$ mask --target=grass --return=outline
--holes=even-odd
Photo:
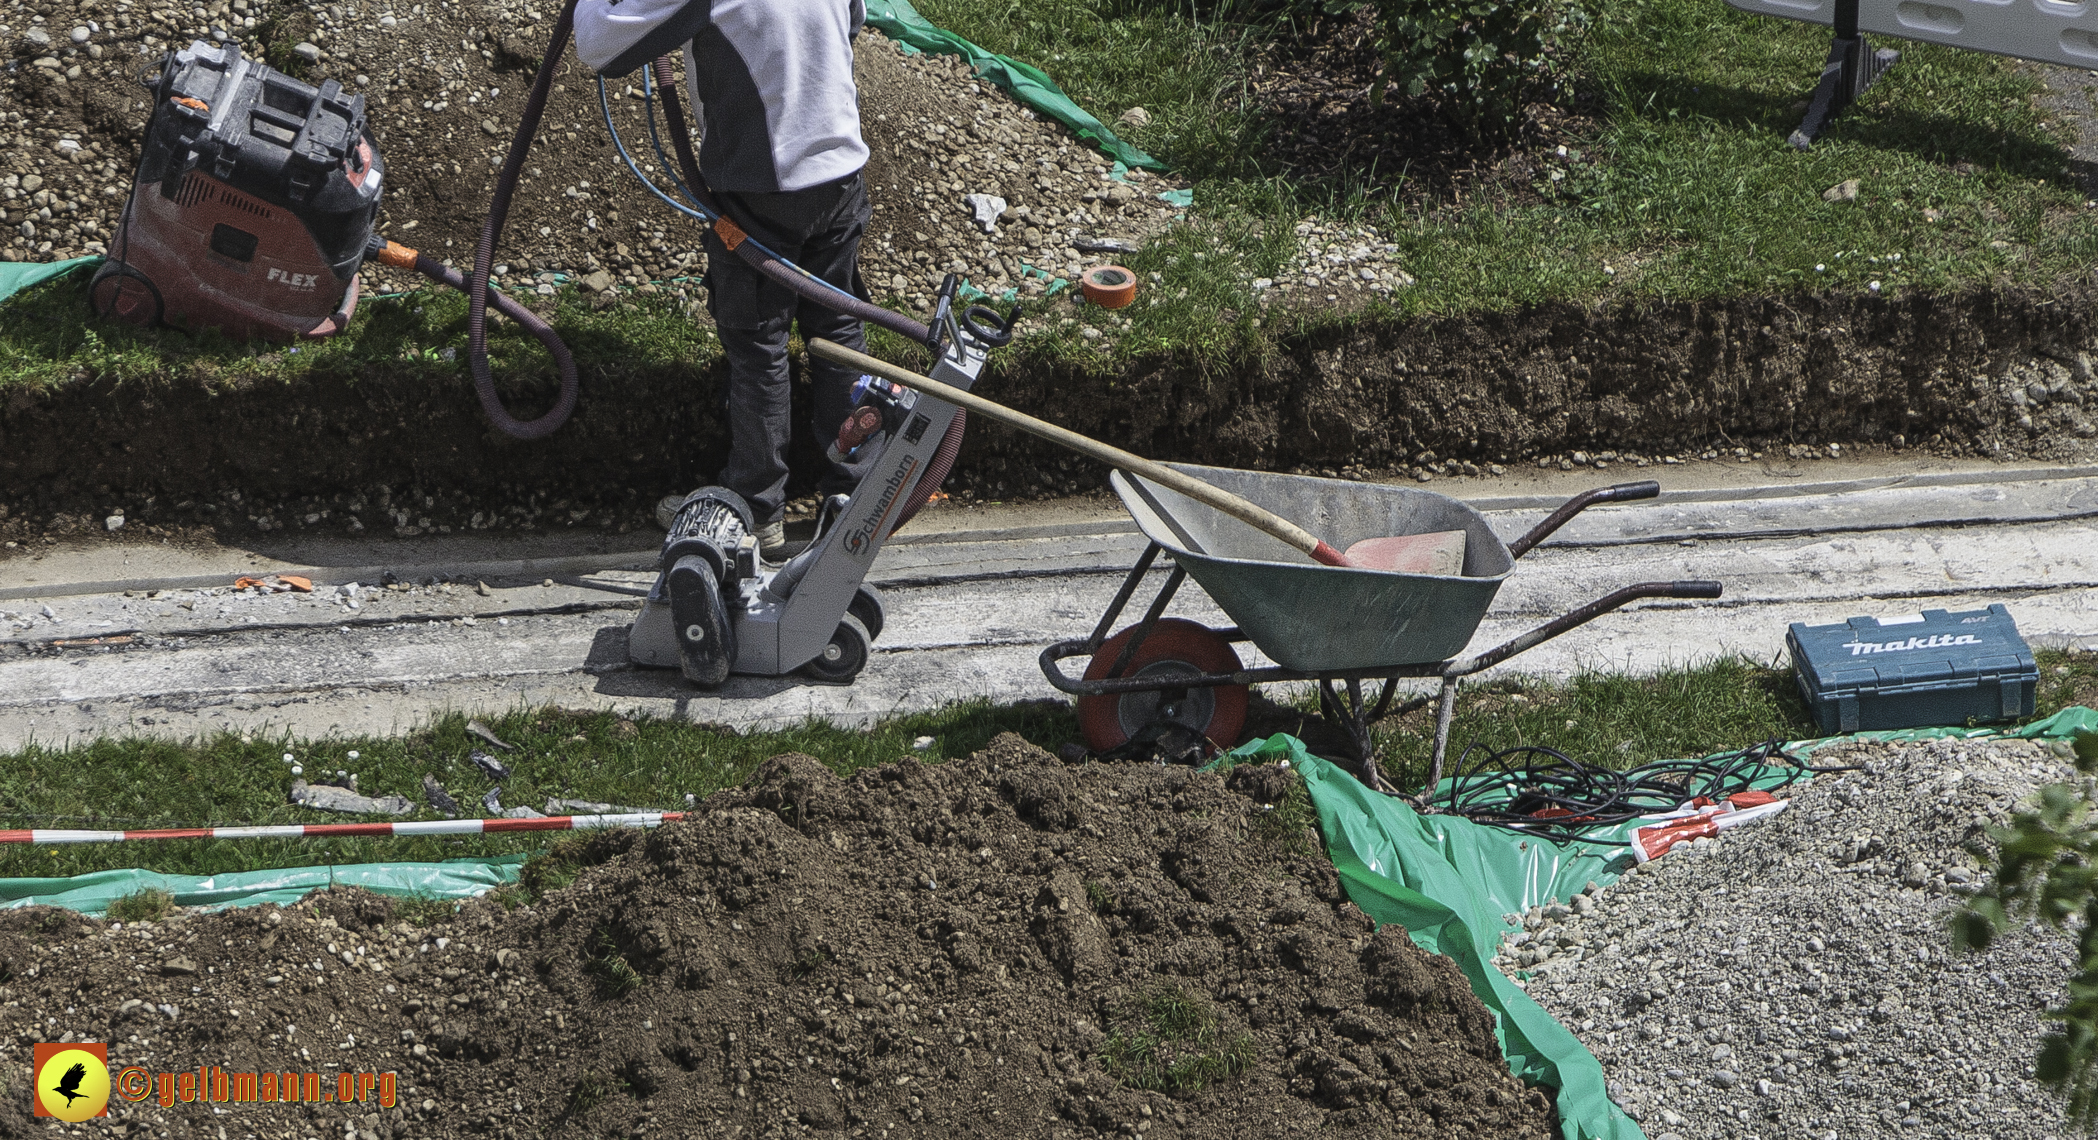
[[[347,817],[297,808],[286,799],[291,777],[282,756],[290,751],[309,775],[355,769],[365,795],[403,794],[420,804],[422,774],[431,773],[463,804],[474,804],[493,783],[465,758],[484,743],[466,733],[466,717],[452,716],[404,736],[335,738],[315,741],[224,734],[188,743],[114,738],[67,750],[32,747],[0,758],[0,827],[142,828],[244,823],[343,822]],[[792,750],[819,756],[841,774],[908,756],[931,760],[971,754],[1002,731],[1014,731],[1051,749],[1077,735],[1073,718],[1035,706],[994,708],[979,702],[888,721],[869,731],[812,724],[784,731],[747,734],[674,720],[626,720],[612,714],[534,710],[483,719],[499,737],[519,747],[505,757],[516,773],[504,787],[503,804],[542,807],[550,796],[649,808],[682,809],[686,793],[701,797],[739,783],[766,758]],[[536,895],[574,876],[579,850],[539,834],[284,841],[178,841],[43,847],[0,845],[0,877],[66,876],[113,868],[142,867],[166,873],[206,875],[289,866],[430,860],[551,850],[556,858],[528,865],[524,885]],[[934,750],[914,753],[910,744],[923,734],[940,742]]]
[[[1450,771],[1468,746],[1485,752],[1532,744],[1555,748],[1587,764],[1618,769],[1674,758],[1700,756],[1776,738],[1805,739],[1824,735],[1800,695],[1789,667],[1772,668],[1735,657],[1645,677],[1603,673],[1582,674],[1563,684],[1540,684],[1520,678],[1495,680],[1462,689],[1450,736]],[[2043,650],[2035,654],[2041,678],[2036,697],[2036,720],[2075,705],[2098,708],[2098,654]],[[1433,706],[1381,727],[1379,762],[1387,776],[1403,787],[1416,787],[1425,779],[1432,754]]]
[[[589,1070],[581,1077],[571,1092],[563,1117],[569,1119],[582,1116],[621,1088],[615,1078],[596,1070]]]
[[[394,910],[394,917],[417,927],[428,927],[447,919],[457,910],[459,903],[455,900],[438,898],[423,894],[416,894],[397,900]]]
[[[1542,685],[1516,676],[1462,688],[1450,735],[1449,756],[1452,767],[1467,747],[1477,746],[1481,754],[1523,745],[1549,746],[1590,764],[1619,769],[1671,758],[1703,755],[1776,737],[1795,738],[1820,736],[1788,670],[1774,670],[1735,657],[1645,677],[1586,672],[1561,685]],[[1396,723],[1387,721],[1380,739],[1379,765],[1401,786],[1414,787],[1425,779],[1432,752],[1433,704]]]
[[[1116,1020],[1121,1022],[1103,1043],[1099,1059],[1104,1069],[1122,1084],[1139,1089],[1189,1095],[1247,1070],[1256,1057],[1251,1037],[1243,1032],[1227,1036],[1219,1027],[1216,1011],[1199,997],[1180,985],[1165,985],[1139,994]]]
[[[1807,153],[1785,144],[1827,49],[1827,30],[1745,15],[1706,0],[1632,0],[1600,6],[1573,63],[1591,125],[1571,139],[1560,182],[1425,201],[1401,186],[1370,191],[1347,169],[1294,178],[1263,160],[1261,114],[1244,96],[1250,49],[1277,27],[1203,17],[1259,7],[1122,0],[923,0],[925,17],[984,46],[1042,66],[1078,102],[1110,122],[1126,107],[1145,106],[1152,123],[1123,133],[1194,181],[1197,202],[1187,223],[1127,262],[1146,279],[1137,304],[1117,314],[1058,300],[1035,310],[1041,322],[1002,366],[1059,363],[1111,369],[1126,359],[1171,356],[1201,366],[1257,360],[1282,334],[1341,323],[1471,313],[1553,301],[1696,299],[1766,292],[1861,290],[1878,280],[1885,296],[1983,286],[2051,286],[2098,261],[2098,236],[2070,171],[2066,129],[2033,106],[2033,72],[1989,56],[1903,42],[1901,61]],[[463,377],[464,300],[442,291],[362,306],[351,335],[292,351],[82,323],[83,282],[55,283],[0,311],[0,386],[53,384],[91,375],[141,382],[191,377],[227,384],[404,369],[436,379]],[[1319,309],[1263,312],[1250,282],[1280,275],[1297,248],[1293,225],[1309,215],[1376,225],[1420,283],[1354,314]],[[556,322],[586,368],[673,366],[718,352],[667,297],[593,313],[567,293]],[[499,322],[497,372],[544,381],[544,355]],[[1822,191],[1852,177],[1863,185],[1856,202],[1824,203]],[[1089,324],[1109,333],[1105,353],[1080,335]]]
[[[591,945],[592,952],[582,965],[582,972],[596,978],[601,994],[613,998],[622,997],[642,987],[645,983],[641,975],[621,953],[609,930],[600,928],[594,934]]]
[[[123,896],[111,902],[107,910],[107,918],[114,922],[133,923],[157,921],[166,916],[174,909],[175,901],[173,894],[163,889],[147,887]]]
[[[193,335],[171,329],[143,330],[119,323],[87,320],[86,272],[77,272],[19,295],[0,309],[0,387],[43,388],[91,376],[136,385],[182,382],[227,389],[325,376],[350,386],[382,375],[433,384],[466,376],[467,302],[465,294],[441,289],[361,302],[349,335],[287,347],[233,340],[212,331]],[[608,367],[631,371],[703,369],[719,356],[719,341],[687,319],[673,294],[634,295],[624,305],[595,310],[570,289],[559,295],[552,322],[588,374]],[[491,367],[511,390],[552,389],[556,372],[541,346],[508,320],[493,319],[489,336]]]
[[[341,822],[344,818],[289,805],[287,750],[315,772],[355,767],[366,794],[400,793],[421,801],[421,774],[431,771],[464,803],[490,785],[464,757],[481,742],[467,734],[463,715],[401,737],[293,740],[224,734],[186,744],[135,738],[107,739],[69,750],[30,748],[0,757],[0,827],[142,828],[244,823]],[[888,721],[865,731],[812,724],[777,732],[741,734],[706,725],[544,709],[487,718],[497,735],[520,746],[502,802],[540,804],[548,797],[577,798],[645,807],[681,808],[686,793],[701,797],[741,782],[766,758],[791,750],[817,756],[840,774],[910,756],[933,762],[972,754],[1001,732],[1013,731],[1051,751],[1079,736],[1072,713],[1044,705],[996,707],[976,702]],[[1466,688],[1451,735],[1453,760],[1470,743],[1489,749],[1543,743],[1593,765],[1620,767],[1738,747],[1772,737],[1818,736],[1787,671],[1733,659],[1641,678],[1591,673],[1559,685],[1512,678]],[[178,841],[67,846],[0,845],[0,878],[69,876],[119,867],[202,875],[280,867],[531,854],[515,889],[501,892],[503,905],[518,905],[572,882],[588,861],[585,835],[530,834],[291,841]],[[2098,707],[2098,654],[2042,651],[2039,717],[2073,704]],[[1388,776],[1415,784],[1424,776],[1432,724],[1424,710],[1383,729],[1380,760]],[[1294,848],[1307,842],[1312,813],[1300,790],[1255,820],[1253,839]],[[399,903],[403,919],[426,923],[452,906],[443,900],[410,898]],[[1115,905],[1107,886],[1088,883],[1089,901],[1099,910]],[[910,742],[927,734],[939,742],[934,750],[913,753]],[[148,892],[117,904],[148,908]]]
[[[1191,20],[1182,6],[1095,0],[1048,0],[1023,7],[994,0],[926,0],[927,17],[995,49],[1041,62],[1080,103],[1105,115],[1141,103],[1156,117],[1132,138],[1196,178],[1200,226],[1244,273],[1233,295],[1205,299],[1217,308],[1247,310],[1253,299],[1244,281],[1277,271],[1290,245],[1277,228],[1309,212],[1374,222],[1398,244],[1420,284],[1395,296],[1391,316],[1463,313],[1545,301],[1616,296],[1684,298],[1809,289],[1945,290],[1965,285],[2040,284],[2078,273],[2098,254],[2098,241],[2069,168],[2068,133],[2030,103],[2040,84],[2030,71],[1986,55],[1903,42],[1901,62],[1803,154],[1785,143],[1827,52],[1827,30],[1745,15],[1703,0],[1637,0],[1600,6],[1574,66],[1598,125],[1571,145],[1563,182],[1541,181],[1529,202],[1491,193],[1458,201],[1410,201],[1407,192],[1351,190],[1343,171],[1319,184],[1287,179],[1262,165],[1257,141],[1264,125],[1238,91],[1244,48],[1261,29]],[[1192,64],[1180,71],[1126,66],[1125,37],[1178,45]],[[1177,279],[1217,268],[1188,264],[1201,243],[1180,243],[1132,267]],[[1824,203],[1822,191],[1853,177],[1863,184],[1855,203]],[[1152,347],[1142,335],[1124,340],[1125,352]]]
[[[1302,782],[1292,782],[1282,800],[1254,817],[1252,830],[1256,839],[1281,853],[1293,855],[1310,855],[1319,853],[1323,848],[1317,833],[1317,820],[1315,810]]]

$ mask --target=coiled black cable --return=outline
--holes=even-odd
[[[1430,807],[1486,825],[1517,831],[1557,844],[1627,845],[1624,841],[1593,838],[1589,833],[1676,808],[1699,796],[1715,802],[1756,787],[1774,775],[1783,777],[1764,789],[1786,787],[1811,774],[1855,770],[1854,766],[1817,767],[1786,751],[1782,739],[1774,738],[1749,747],[1695,759],[1660,761],[1622,771],[1590,766],[1550,747],[1527,745],[1485,753],[1478,761],[1467,763],[1479,747],[1475,741],[1458,757],[1452,778],[1426,800]]]

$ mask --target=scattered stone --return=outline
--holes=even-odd
[[[516,746],[503,741],[485,724],[477,720],[470,720],[465,728],[468,733],[504,751],[516,751]],[[490,592],[483,582],[480,587],[480,592],[486,597]]]
[[[995,234],[997,222],[1007,209],[1006,199],[997,196],[977,193],[966,195],[964,200],[970,209],[974,222],[987,234]]]
[[[414,809],[414,803],[403,796],[391,794],[379,797],[368,797],[346,789],[324,784],[308,784],[303,779],[295,778],[291,786],[290,795],[291,802],[324,811],[358,814],[402,815]]]
[[[459,805],[432,775],[425,773],[422,778],[423,789],[433,808],[448,817],[456,817],[459,812]]]
[[[294,55],[309,64],[314,64],[318,62],[321,54],[319,47],[312,43],[303,41],[294,45],[292,50]]]
[[[1832,203],[1853,201],[1857,199],[1862,182],[1856,178],[1843,181],[1823,192],[1822,196],[1824,201]]]
[[[1117,119],[1117,125],[1129,128],[1140,128],[1150,125],[1152,117],[1148,110],[1141,106],[1133,106],[1124,111]]]
[[[499,780],[509,779],[511,773],[510,769],[498,759],[477,749],[470,751],[468,759],[490,777]]]

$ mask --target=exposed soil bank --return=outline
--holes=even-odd
[[[1068,767],[1009,733],[972,758],[932,767],[908,760],[842,780],[809,756],[774,757],[744,787],[711,797],[697,822],[589,840],[579,880],[513,912],[483,901],[422,930],[374,895],[327,891],[285,911],[271,906],[115,928],[43,907],[0,916],[0,1051],[25,1060],[29,1042],[59,1036],[111,1042],[111,1068],[322,1071],[397,1072],[399,1104],[116,1104],[122,1135],[407,1137],[997,1137],[1042,1140],[1119,1136],[1186,1140],[1263,1135],[1539,1140],[1555,1132],[1546,1097],[1507,1073],[1486,1011],[1452,962],[1419,950],[1398,926],[1377,929],[1351,905],[1297,810],[1268,810],[1295,786],[1294,772],[1257,766],[1222,777],[1151,765]],[[29,1134],[26,1103],[0,1099],[0,1134]]]
[[[1558,304],[1478,317],[1378,323],[1269,341],[1263,358],[1213,369],[1170,358],[1141,359],[1111,372],[1003,355],[979,390],[995,399],[1154,457],[1249,467],[1445,475],[1584,452],[1626,463],[1723,447],[1790,449],[1796,459],[1831,442],[2001,458],[2069,459],[2092,453],[2098,397],[2089,351],[2098,346],[2092,287],[2053,293],[1976,291],[1941,297],[1802,296],[1593,308]],[[488,526],[643,525],[655,496],[705,481],[726,454],[711,366],[640,369],[590,361],[576,418],[550,441],[519,445],[485,425],[463,371],[432,380],[427,365],[231,390],[178,380],[157,386],[80,381],[48,393],[16,392],[0,411],[0,532],[12,539],[100,527],[115,508],[142,526],[405,528]],[[985,424],[972,431],[952,485],[988,497],[1067,492],[1098,485],[1098,473],[1046,445]],[[803,456],[812,470],[816,443],[802,439]]]

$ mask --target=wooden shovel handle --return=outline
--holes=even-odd
[[[1267,533],[1323,564],[1342,567],[1354,565],[1339,551],[1293,523],[1245,499],[1169,467],[1014,410],[971,393],[823,339],[808,340],[810,354],[898,383],[980,415],[1006,424],[1171,489],[1225,513]]]

